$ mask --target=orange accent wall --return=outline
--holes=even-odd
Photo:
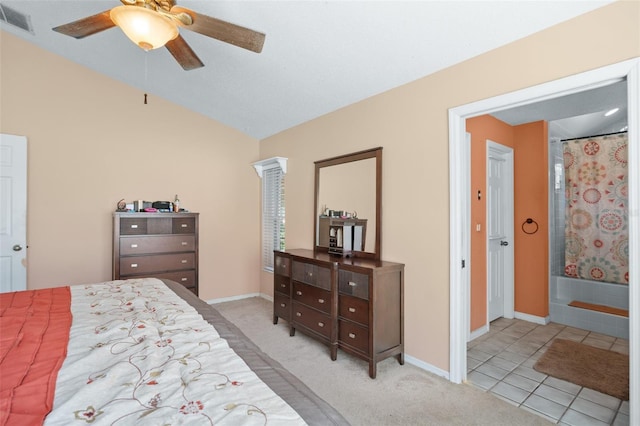
[[[548,271],[548,169],[548,125],[543,120],[514,127],[515,148],[514,153],[514,190],[515,262],[514,278],[515,282],[515,311],[545,318],[549,314]],[[522,223],[528,218],[534,219],[539,225],[538,231],[530,236],[522,231]]]
[[[470,213],[471,227],[470,231],[471,239],[470,245],[471,255],[470,314],[470,327],[472,331],[484,326],[487,320],[487,267],[486,226],[487,222],[486,211],[486,140],[489,139],[500,144],[514,148],[514,131],[513,127],[489,115],[471,118],[466,120],[466,129],[471,135],[471,188]],[[481,230],[476,232],[476,226],[480,224]],[[481,197],[478,201],[478,191],[481,191]]]
[[[484,326],[487,320],[487,296],[486,203],[486,139],[514,148],[514,263],[515,311],[545,318],[548,314],[548,162],[547,123],[542,121],[516,126],[511,126],[489,115],[467,119],[466,127],[471,136],[471,230],[471,270],[470,327],[472,331]],[[539,230],[533,235],[524,234],[520,225],[529,217],[534,219],[539,225]],[[481,230],[475,231],[479,223]],[[478,200],[478,190],[482,196]]]

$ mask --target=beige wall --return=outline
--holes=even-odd
[[[28,142],[28,289],[111,280],[112,213],[119,199],[172,200],[177,193],[184,207],[200,214],[200,296],[207,299],[258,292],[260,265],[260,181],[251,164],[259,155],[258,141],[205,117],[153,96],[145,106],[142,92],[42,50],[5,32],[1,33],[1,132],[27,136]]]
[[[396,89],[363,101],[263,140],[260,146],[261,158],[284,156],[289,158],[286,180],[287,224],[287,248],[311,248],[313,243],[313,161],[341,154],[379,146],[383,147],[383,180],[382,257],[386,260],[402,262],[406,264],[405,311],[405,337],[407,354],[448,371],[449,343],[449,289],[448,132],[448,109],[628,59],[640,56],[640,2],[624,2],[616,3]],[[272,276],[263,272],[261,290],[272,294]]]

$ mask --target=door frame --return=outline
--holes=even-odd
[[[628,130],[629,142],[628,156],[629,168],[629,211],[640,211],[640,167],[631,167],[640,163],[640,57],[624,61],[513,92],[449,109],[449,195],[450,231],[450,339],[449,380],[455,383],[466,381],[466,338],[468,331],[467,315],[464,311],[468,297],[468,289],[464,284],[468,282],[469,270],[461,266],[465,254],[461,241],[469,238],[470,225],[468,219],[461,210],[460,200],[468,190],[469,181],[465,181],[464,164],[465,149],[466,119],[472,117],[600,87],[622,79],[627,79]],[[629,283],[630,371],[630,391],[632,395],[640,395],[640,339],[632,337],[640,335],[640,215],[629,216],[630,247],[629,251],[630,279]],[[640,398],[633,398],[630,402],[630,424],[640,423]]]
[[[513,148],[488,139],[486,141],[486,189],[485,191],[487,199],[486,208],[486,251],[487,255],[485,260],[487,268],[487,292],[486,296],[487,316],[485,325],[488,332],[489,324],[489,295],[490,291],[489,270],[489,230],[490,206],[488,201],[490,194],[488,189],[489,185],[489,163],[490,151],[496,152],[506,157],[506,171],[505,176],[508,180],[505,189],[508,196],[508,211],[505,219],[506,239],[510,242],[505,254],[505,283],[503,297],[503,318],[514,318],[515,313],[514,302],[515,287],[514,276],[514,206],[514,152]]]

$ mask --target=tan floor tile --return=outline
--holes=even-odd
[[[521,320],[500,318],[491,323],[491,330],[468,344],[468,380],[470,384],[499,398],[561,425],[569,425],[612,424],[616,426],[627,426],[629,421],[629,405],[626,401],[620,403],[608,396],[544,374],[532,369],[536,362],[544,353],[554,339],[559,338],[580,342],[604,349],[610,349],[629,354],[629,340],[608,336],[554,323],[540,325]]]
[[[612,341],[606,341],[598,339],[592,338],[588,336],[588,337],[583,340],[582,343],[588,345],[599,348],[608,350],[612,347],[613,343]]]

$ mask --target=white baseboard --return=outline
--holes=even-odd
[[[543,317],[536,316],[524,313],[519,312],[515,312],[515,318],[542,325],[546,325],[550,322],[550,318],[549,316]]]
[[[252,293],[248,294],[228,297],[224,298],[218,298],[205,301],[209,304],[215,304],[232,301],[240,300],[255,297],[259,297],[268,298],[268,296],[264,295],[261,293]]]
[[[432,373],[436,375],[444,378],[449,381],[449,372],[441,369],[423,361],[411,356],[405,354],[404,356],[405,362],[409,363],[428,372]]]
[[[490,331],[490,324],[486,324],[481,327],[471,332],[469,336],[468,341],[469,342],[485,334]]]

